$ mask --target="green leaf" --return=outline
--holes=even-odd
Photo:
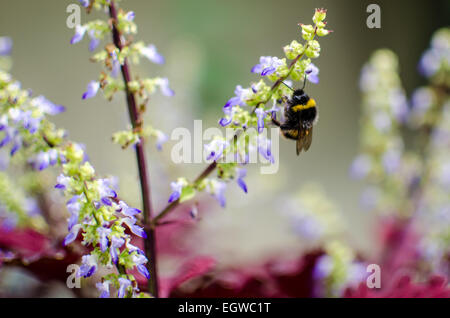
[[[187,187],[183,187],[180,198],[180,203],[182,203],[190,200],[194,198],[196,194],[196,190],[191,186],[185,186]]]

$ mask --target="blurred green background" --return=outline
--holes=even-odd
[[[326,191],[328,198],[339,205],[344,219],[350,226],[349,238],[359,250],[369,252],[372,245],[374,217],[363,213],[359,206],[359,193],[361,185],[348,178],[348,168],[357,151],[360,108],[358,81],[361,67],[375,49],[385,47],[394,50],[400,57],[401,75],[408,93],[423,82],[416,69],[420,55],[428,46],[431,33],[449,22],[450,1],[301,1],[297,0],[259,1],[166,0],[162,1],[127,0],[120,4],[125,9],[135,11],[139,32],[136,38],[156,45],[167,61],[165,66],[155,66],[143,61],[136,74],[168,77],[177,95],[171,99],[155,97],[145,118],[167,132],[177,127],[192,128],[194,119],[204,119],[204,128],[215,125],[222,114],[222,106],[232,96],[236,84],[246,85],[260,79],[249,71],[262,55],[283,56],[282,47],[301,36],[297,22],[309,23],[316,7],[328,8],[328,27],[336,32],[321,40],[323,54],[315,63],[320,67],[320,85],[308,85],[307,90],[319,102],[320,118],[311,150],[299,158],[295,156],[294,143],[282,140],[280,172],[276,175],[259,175],[256,170],[248,177],[249,194],[246,198],[236,186],[229,186],[227,209],[208,213],[199,224],[199,235],[208,236],[208,245],[198,247],[199,251],[217,254],[223,263],[253,260],[262,256],[287,251],[302,244],[290,233],[286,222],[280,215],[279,203],[285,196],[294,195],[302,185],[315,181]],[[68,44],[74,31],[66,27],[66,6],[76,0],[0,0],[0,36],[8,35],[14,39],[14,76],[33,91],[67,107],[67,112],[55,118],[57,123],[68,130],[72,139],[86,144],[91,159],[100,173],[117,175],[121,179],[122,192],[132,202],[139,204],[134,153],[111,145],[111,134],[128,126],[125,99],[117,95],[111,104],[99,98],[82,102],[81,97],[88,82],[97,78],[100,71],[98,65],[90,63],[87,40],[75,46]],[[194,177],[202,169],[202,165],[179,166],[169,162],[171,142],[160,155],[149,145],[151,171],[156,211],[165,205],[170,191],[168,181],[183,175]],[[366,6],[377,2],[381,7],[381,29],[368,29],[366,25]],[[82,22],[87,21],[83,11]]]

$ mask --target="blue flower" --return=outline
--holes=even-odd
[[[242,169],[237,169],[237,182],[240,188],[246,193],[248,193],[248,189],[246,184],[244,180],[245,176],[246,178],[247,173],[246,169],[244,169],[240,168]]]
[[[43,96],[38,96],[32,100],[32,104],[36,107],[40,109],[42,113],[47,114],[53,116],[61,113],[65,111],[65,107],[61,105],[57,105],[50,101],[46,98]]]
[[[65,238],[63,244],[65,246],[66,246],[72,243],[78,236],[79,232],[81,228],[81,226],[82,225],[78,224],[74,226],[73,226],[69,233]]]
[[[162,94],[168,97],[172,97],[176,94],[175,93],[170,87],[169,84],[169,80],[166,78],[159,78],[156,83],[156,84],[159,88]]]
[[[134,218],[127,218],[129,217],[125,218],[124,217],[123,221],[129,228],[132,233],[136,235],[145,239],[147,236],[143,228],[136,225],[136,219]]]
[[[98,46],[100,43],[101,42],[99,38],[97,37],[96,32],[95,30],[90,30],[88,33],[90,40],[91,40],[89,44],[89,51],[93,52]]]
[[[98,266],[97,261],[97,257],[93,255],[86,255],[82,257],[82,265],[81,265],[77,274],[77,277],[82,277],[87,278],[93,275],[96,271]]]
[[[120,286],[118,292],[118,298],[124,298],[128,288],[131,286],[131,281],[127,279],[121,277],[118,279]]]
[[[125,240],[121,238],[114,236],[113,235],[111,239],[110,254],[111,258],[114,263],[117,263],[118,259],[118,256],[117,249],[121,248],[125,242]]]
[[[182,180],[178,180],[177,182],[172,182],[170,186],[171,186],[172,192],[170,197],[168,203],[171,203],[177,200],[181,197],[182,190],[186,183]]]
[[[169,139],[167,135],[160,131],[156,131],[156,136],[157,140],[156,144],[158,151],[161,151],[162,149],[163,144],[165,144]]]
[[[75,29],[75,34],[72,38],[70,43],[73,44],[80,43],[78,42],[82,41],[87,30],[87,29],[85,26],[77,25]]]
[[[133,217],[136,215],[141,213],[141,210],[134,208],[129,207],[125,202],[121,201],[119,203],[119,208],[115,211],[119,212],[128,217]]]
[[[132,259],[136,266],[138,270],[142,275],[148,279],[150,278],[150,274],[148,270],[145,265],[147,262],[148,261],[146,257],[143,255],[139,253],[137,254],[132,255]]]
[[[220,205],[223,209],[226,205],[226,200],[225,193],[227,185],[226,182],[214,180],[213,179],[209,185],[208,183],[207,190],[207,191],[217,199]]]
[[[7,37],[0,37],[0,56],[9,56],[11,53],[13,45],[11,38]]]
[[[129,12],[125,15],[125,19],[130,22],[132,22],[135,18],[135,13],[132,11]]]
[[[81,209],[81,205],[79,201],[81,197],[82,196],[78,195],[76,196],[75,196],[66,203],[66,205],[67,209],[70,214],[70,218],[68,220],[68,230],[71,231],[74,226],[78,223],[79,217],[79,213]]]
[[[307,78],[310,82],[314,84],[318,84],[319,83],[319,79],[318,75],[319,73],[319,69],[312,63],[311,62],[307,68],[306,67],[305,73]]]
[[[207,156],[206,160],[210,160],[217,161],[222,157],[224,152],[227,147],[229,147],[229,142],[221,139],[214,139],[211,143],[204,146],[205,149],[207,153]]]
[[[272,154],[271,147],[271,141],[263,136],[264,135],[259,135],[258,138],[258,150],[261,155],[267,160],[273,164],[275,161],[275,160]]]
[[[71,180],[71,178],[66,176],[62,174],[60,174],[57,178],[57,183],[55,186],[56,189],[65,190],[68,188]]]
[[[30,163],[32,164],[33,168],[40,171],[44,170],[50,166],[52,166],[56,164],[58,159],[58,153],[56,149],[50,149],[49,151],[45,152],[41,152],[34,157],[34,158],[30,159]]]
[[[258,132],[261,133],[263,132],[265,123],[264,124],[265,117],[266,119],[267,114],[262,107],[260,107],[255,110],[255,113],[257,117],[257,122]]]
[[[83,94],[82,98],[84,99],[88,99],[92,98],[96,96],[100,88],[100,83],[96,81],[92,81],[88,84],[87,89],[87,91]]]
[[[141,49],[141,54],[151,61],[152,62],[158,64],[163,64],[165,63],[165,59],[162,55],[158,53],[155,45],[151,44],[150,45]]]
[[[99,242],[100,248],[103,253],[108,249],[109,240],[108,237],[111,233],[111,229],[102,227],[96,228],[99,235]]]
[[[96,288],[100,291],[100,298],[109,298],[110,296],[110,292],[109,290],[110,286],[110,282],[108,281],[103,281],[105,282],[101,283],[100,282],[96,284]]]
[[[261,56],[263,57],[260,57],[260,63],[254,66],[251,70],[252,74],[253,73],[261,74],[261,76],[267,76],[272,74],[276,71],[279,66],[283,65],[283,60],[280,59],[276,57],[265,56]]]
[[[90,0],[79,0],[79,1],[82,6],[87,8],[90,4]]]
[[[99,194],[101,203],[105,205],[109,206],[113,205],[110,198],[115,198],[117,197],[117,193],[112,189],[112,181],[108,179],[101,179],[97,180],[97,190]]]
[[[252,95],[252,91],[249,89],[243,89],[241,85],[237,85],[235,91],[235,96],[228,100],[224,107],[224,112],[229,115],[229,110],[231,107],[229,106],[243,106],[247,105],[246,100],[250,99]]]

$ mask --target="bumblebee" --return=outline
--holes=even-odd
[[[313,131],[313,127],[316,123],[318,119],[318,112],[316,102],[305,93],[303,89],[293,90],[293,95],[287,100],[284,112],[285,118],[284,122],[280,123],[276,118],[272,118],[272,122],[281,129],[283,136],[292,140],[296,140],[296,151],[298,156],[303,151],[308,151],[312,143]]]

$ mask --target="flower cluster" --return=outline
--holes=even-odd
[[[58,166],[62,168],[62,174],[58,177],[56,188],[61,189],[68,198],[67,209],[70,214],[68,221],[69,233],[63,242],[67,245],[75,241],[79,233],[83,235],[82,244],[92,248],[90,254],[83,256],[83,263],[77,275],[85,277],[92,276],[102,266],[112,272],[103,277],[101,286],[102,296],[109,296],[109,287],[114,286],[118,291],[119,297],[137,295],[137,284],[133,275],[127,274],[126,270],[136,268],[143,275],[148,277],[148,272],[145,266],[147,260],[140,249],[130,243],[132,237],[125,231],[130,230],[134,235],[144,237],[145,233],[138,223],[136,216],[140,211],[130,207],[118,198],[112,180],[98,178],[93,167],[88,161],[83,146],[69,141],[65,132],[55,127],[48,118],[61,112],[64,108],[49,101],[43,96],[33,98],[30,91],[22,89],[19,82],[15,81],[5,70],[0,70],[0,114],[1,124],[0,129],[1,139],[0,148],[9,149],[10,157],[28,158],[28,163],[31,168],[41,171],[51,166]],[[36,205],[31,201],[18,198],[19,193],[10,193],[12,186],[6,183],[8,179],[2,177],[0,187],[1,212],[3,217],[5,211],[16,212],[20,220],[21,215],[36,213]],[[118,272],[111,271],[114,266],[118,267]],[[16,222],[10,217],[6,223]],[[28,202],[25,207],[20,202]]]
[[[409,193],[409,187],[414,181],[420,168],[420,163],[414,154],[405,152],[401,128],[402,124],[407,122],[409,115],[409,106],[398,75],[398,60],[394,53],[388,50],[379,50],[374,53],[370,60],[364,67],[362,72],[360,86],[363,93],[363,115],[361,125],[361,139],[360,144],[361,152],[354,161],[349,172],[356,179],[366,179],[370,184],[363,193],[361,200],[363,206],[369,210],[390,211],[401,214],[411,212],[403,206]]]
[[[245,166],[255,154],[259,154],[267,163],[274,163],[275,159],[271,150],[271,142],[264,130],[281,109],[278,105],[293,93],[286,85],[292,85],[293,82],[306,80],[318,84],[319,69],[311,62],[320,56],[321,48],[317,38],[331,33],[326,28],[326,9],[316,9],[313,19],[314,25],[300,24],[302,32],[303,44],[295,40],[288,45],[284,47],[285,58],[262,56],[257,64],[251,69],[252,73],[259,74],[262,78],[258,81],[245,88],[238,84],[235,90],[235,95],[227,101],[223,108],[224,117],[219,120],[220,126],[230,128],[235,131],[233,140],[228,140],[223,137],[215,136],[209,144],[205,146],[206,159],[212,161],[217,167],[218,179],[202,178],[191,184],[185,180],[177,183],[171,196],[171,201],[175,196],[182,202],[192,198],[196,191],[205,190],[216,198],[221,206],[225,206],[224,192],[228,181],[235,180],[245,193],[249,190],[243,179],[246,173]],[[268,84],[265,79],[273,83]]]
[[[165,59],[157,50],[156,46],[152,44],[146,46],[143,41],[134,43],[131,36],[137,33],[137,27],[134,21],[136,14],[132,11],[125,12],[121,8],[114,12],[117,18],[111,21],[95,20],[76,27],[75,34],[71,40],[72,44],[80,43],[86,36],[90,39],[89,50],[93,52],[97,50],[102,42],[105,42],[105,46],[94,54],[91,60],[104,66],[105,71],[100,74],[99,78],[88,83],[86,90],[82,95],[82,99],[90,99],[95,97],[101,90],[107,99],[112,99],[116,92],[124,91],[128,94],[133,94],[134,98],[139,98],[136,103],[140,106],[137,115],[140,120],[137,127],[114,134],[113,141],[124,148],[138,144],[142,138],[155,137],[157,141],[157,147],[159,151],[168,138],[163,132],[150,126],[143,126],[142,115],[151,95],[158,91],[169,97],[174,96],[174,91],[170,88],[168,79],[160,77],[152,78],[129,78],[128,70],[124,70],[125,63],[138,64],[142,57],[156,64],[165,64]],[[93,9],[104,11],[116,10],[108,0],[80,0],[80,2],[89,12]],[[115,41],[109,44],[106,38],[111,38],[112,33]],[[118,76],[123,71],[125,82]]]
[[[346,245],[339,241],[329,241],[325,246],[325,250],[326,254],[320,256],[315,266],[313,275],[315,280],[317,281],[316,291],[315,292],[317,296],[323,296],[328,297],[341,295],[344,289],[351,286],[355,286],[364,281],[367,275],[366,270],[366,266],[364,263],[357,261],[354,252]]]
[[[429,85],[418,89],[413,95],[413,109],[423,109],[420,113],[414,112],[411,121],[411,126],[422,130],[428,137],[428,142],[425,146],[425,154],[427,162],[423,170],[421,183],[422,193],[417,207],[418,217],[418,222],[421,232],[424,236],[421,243],[421,250],[424,258],[430,266],[431,271],[448,275],[448,258],[450,254],[450,167],[450,98],[449,94],[450,82],[450,63],[448,59],[450,50],[450,28],[445,28],[436,32],[431,42],[432,47],[424,53],[420,65],[425,75],[430,81]],[[424,99],[420,100],[417,96],[427,91],[431,97],[431,101]]]
[[[397,59],[392,52],[384,50],[376,52],[364,69],[361,80],[361,88],[364,94],[363,106],[364,116],[362,126],[361,153],[355,160],[351,168],[351,173],[354,177],[368,181],[371,185],[363,194],[363,201],[368,209],[403,218],[415,226],[419,230],[420,242],[416,248],[422,259],[427,266],[423,266],[425,272],[448,274],[450,211],[449,193],[450,189],[450,101],[449,97],[450,77],[449,60],[450,32],[447,27],[436,32],[432,39],[431,48],[425,52],[419,64],[419,69],[429,80],[429,84],[414,90],[409,104],[402,90],[397,72]],[[407,147],[401,134],[402,130],[412,130],[416,138],[415,147]]]

